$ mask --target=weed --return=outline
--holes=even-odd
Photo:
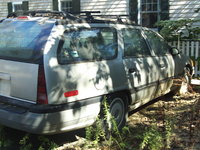
[[[8,147],[11,146],[12,142],[13,141],[9,140],[6,136],[6,133],[4,129],[4,127],[0,126],[0,149],[3,149]]]
[[[29,150],[33,149],[44,150],[52,150],[56,148],[57,147],[58,147],[54,142],[49,140],[47,137],[43,136],[37,136],[37,146],[34,145],[32,140],[30,139],[33,138],[30,134],[27,133],[19,142],[20,146],[20,150]]]
[[[90,141],[93,141],[91,142],[87,142],[85,146],[90,147],[97,147],[99,143],[101,140],[105,140],[107,143],[109,146],[110,144],[108,144],[109,143],[109,140],[107,140],[106,135],[103,128],[102,122],[99,116],[98,116],[96,120],[96,122],[94,126],[87,127],[86,130],[86,139]]]
[[[171,118],[166,118],[165,120],[165,124],[164,125],[165,131],[163,137],[164,135],[165,146],[163,146],[167,149],[170,149],[171,147],[171,140],[172,132],[172,128],[174,125],[174,120]]]
[[[140,139],[143,142],[141,142],[139,147],[140,147],[141,150],[147,149],[150,150],[159,150],[163,147],[162,140],[162,135],[159,131],[158,127],[154,124],[152,126],[148,127],[146,127],[143,134],[141,135],[137,135],[136,137]]]
[[[40,136],[39,135],[38,140],[41,142],[39,147],[38,150],[48,150],[46,149],[51,150],[52,150],[58,147],[58,145],[46,137],[44,136]]]
[[[91,126],[86,128],[86,139],[93,142],[86,142],[88,143],[84,146],[90,147],[94,147],[100,144],[101,141],[104,141],[106,146],[110,147],[109,148],[115,144],[117,145],[118,149],[122,149],[121,150],[128,148],[128,144],[125,140],[124,135],[128,133],[126,132],[130,132],[128,127],[124,127],[121,132],[119,130],[116,122],[114,118],[111,114],[109,110],[109,104],[107,103],[107,99],[105,96],[102,103],[103,116],[99,116],[97,117],[95,125]]]
[[[30,142],[30,134],[26,134],[19,142],[20,146],[20,150],[31,150],[33,146]]]

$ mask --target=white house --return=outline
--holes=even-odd
[[[169,19],[174,20],[186,18],[195,19],[200,18],[200,0],[142,0],[23,0],[0,0],[0,18],[5,18],[8,14],[17,10],[55,10],[71,12],[88,11],[101,11],[101,15],[130,15],[132,20],[141,25],[149,27],[154,27],[156,21]]]

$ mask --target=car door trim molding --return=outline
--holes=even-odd
[[[146,88],[148,88],[152,86],[156,86],[157,84],[157,86],[162,83],[167,82],[169,80],[171,80],[182,77],[183,75],[184,74],[181,74],[174,76],[164,79],[157,81],[147,84],[140,86],[130,90],[130,93],[135,93],[139,91],[144,90]]]

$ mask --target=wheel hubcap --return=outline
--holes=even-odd
[[[122,99],[120,98],[117,98],[113,99],[113,100],[110,105],[110,112],[111,114],[114,118],[118,126],[118,127],[122,124],[124,117],[125,109],[124,111],[125,106],[124,108],[124,103]]]

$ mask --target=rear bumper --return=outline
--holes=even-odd
[[[93,124],[96,118],[100,111],[100,102],[101,98],[97,97],[88,99],[67,104],[55,105],[38,105],[21,102],[18,103],[11,98],[7,98],[7,104],[4,102],[6,98],[0,96],[0,124],[13,128],[36,134],[51,134],[60,133],[77,129],[85,127]]]

